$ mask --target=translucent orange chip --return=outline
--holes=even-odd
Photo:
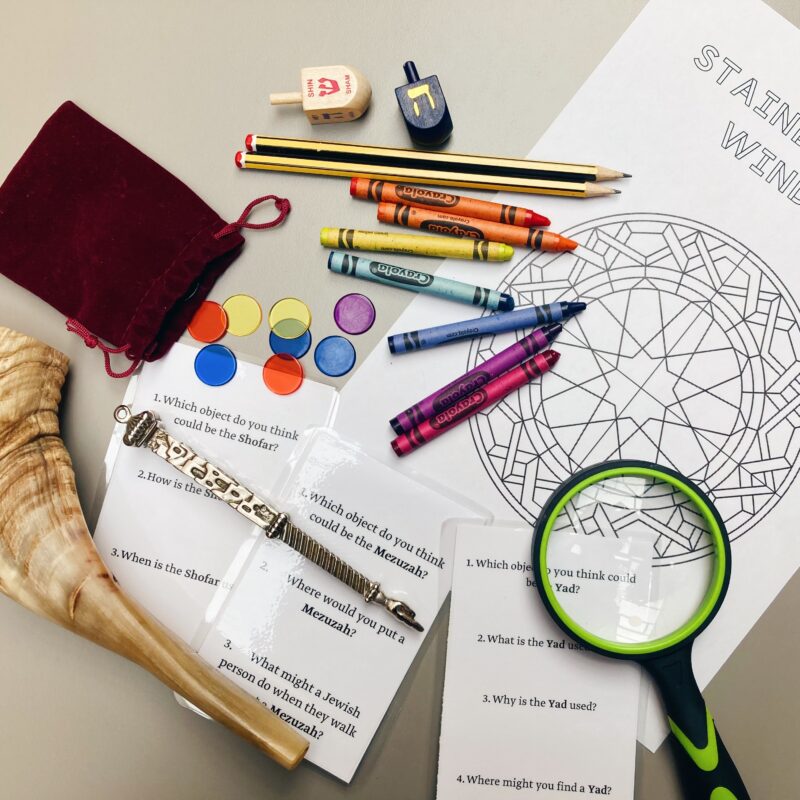
[[[285,353],[281,353],[271,356],[264,365],[262,373],[264,383],[271,392],[280,395],[287,395],[293,393],[302,385],[304,377],[303,367],[295,357]]]
[[[195,340],[206,343],[215,342],[225,334],[228,323],[227,314],[220,304],[212,301],[203,301],[188,326],[188,331]]]

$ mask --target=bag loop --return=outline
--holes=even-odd
[[[214,239],[219,239],[235,231],[243,228],[250,229],[265,229],[274,227],[282,223],[291,210],[291,203],[287,198],[283,198],[270,194],[255,199],[248,204],[237,221],[229,223],[214,235]],[[273,200],[279,212],[278,216],[274,220],[262,223],[251,223],[246,221],[252,210],[258,205],[268,200]]]
[[[121,347],[115,348],[110,347],[102,342],[81,323],[73,318],[66,319],[66,327],[67,331],[77,334],[84,342],[87,347],[92,348],[97,347],[103,352],[106,372],[110,377],[117,378],[125,378],[132,374],[141,363],[141,359],[136,358],[132,358],[128,352],[129,345],[125,345]],[[122,372],[116,372],[112,369],[110,355],[124,353],[126,357],[132,361],[131,366],[126,370]]]

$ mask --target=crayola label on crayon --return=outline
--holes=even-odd
[[[369,271],[377,277],[388,279],[395,283],[398,283],[421,287],[429,286],[433,281],[433,275],[428,274],[381,262],[371,261],[369,264]]]
[[[447,333],[446,336],[447,339],[452,339],[461,338],[467,336],[472,336],[480,333],[480,329],[476,327],[460,329],[459,330]]]
[[[488,372],[483,371],[471,374],[468,380],[458,380],[453,382],[443,389],[432,402],[433,408],[437,413],[448,408],[455,403],[461,398],[476,391],[490,381],[491,377]]]
[[[473,408],[487,401],[488,396],[485,390],[481,389],[464,398],[451,407],[430,418],[430,424],[432,428],[439,430],[451,426],[470,414]]]
[[[457,205],[460,198],[454,195],[403,184],[398,184],[395,188],[395,193],[398,198],[412,202],[423,202],[427,205],[446,207],[453,207]]]
[[[421,222],[419,229],[432,232],[452,235],[465,238],[476,239],[484,239],[484,233],[479,229],[471,226],[458,223],[433,220],[426,220]]]

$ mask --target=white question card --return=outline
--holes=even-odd
[[[536,590],[531,563],[532,528],[528,526],[462,524],[458,527],[454,562],[438,775],[437,800],[492,800],[497,797],[546,798],[606,797],[621,800],[633,799],[639,666],[594,655],[564,635],[546,613]]]

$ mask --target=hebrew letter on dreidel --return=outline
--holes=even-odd
[[[409,99],[413,100],[413,108],[417,117],[422,116],[416,98],[423,96],[427,96],[431,109],[435,109],[436,105],[428,84],[424,84],[407,91]]]
[[[323,77],[318,79],[319,95],[321,97],[334,94],[340,91],[340,84],[334,79]]]

